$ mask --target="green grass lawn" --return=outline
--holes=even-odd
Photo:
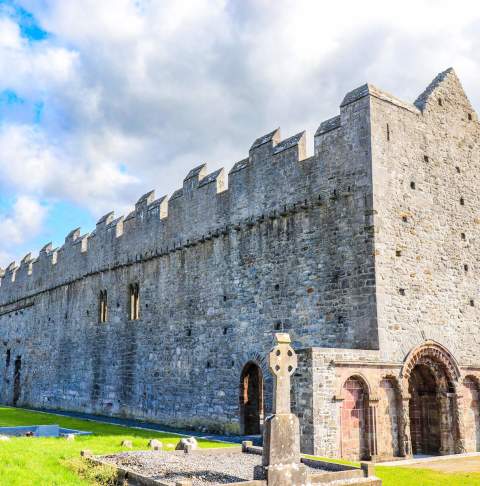
[[[443,473],[426,469],[419,469],[403,467],[386,467],[376,466],[376,475],[383,480],[383,486],[480,486],[480,473],[459,473],[451,474]]]
[[[47,486],[90,485],[95,484],[94,480],[83,479],[76,473],[81,469],[80,454],[81,449],[89,449],[94,454],[104,454],[125,451],[120,445],[123,439],[132,440],[134,449],[148,449],[148,440],[154,438],[159,439],[167,450],[167,444],[176,445],[180,437],[174,434],[164,433],[99,423],[60,416],[5,407],[0,407],[0,426],[10,426],[56,424],[62,427],[92,432],[92,436],[77,436],[73,442],[60,438],[13,438],[9,441],[0,442],[0,486]],[[229,444],[198,439],[199,447],[225,447]]]
[[[0,407],[0,426],[8,426],[58,424],[63,427],[93,432],[91,436],[76,437],[72,442],[56,438],[13,438],[9,441],[0,443],[0,486],[49,486],[90,485],[97,484],[95,476],[102,475],[103,480],[110,475],[108,471],[94,470],[86,480],[87,473],[79,458],[80,450],[89,449],[94,454],[104,454],[124,451],[120,444],[123,439],[132,440],[134,449],[148,449],[148,440],[154,438],[161,440],[166,450],[168,444],[175,445],[179,439],[178,435],[124,427],[6,407]],[[480,473],[450,474],[423,469],[377,466],[376,473],[383,481],[383,486],[480,486]],[[229,444],[207,441],[199,439],[199,447],[225,447]],[[353,464],[338,460],[334,462]]]
[[[375,470],[375,475],[383,480],[383,486],[480,486],[480,471],[477,473],[452,473],[454,474],[443,473],[427,469],[400,467],[391,467],[376,465]],[[359,463],[327,458],[319,458],[322,460],[329,461],[341,464],[359,466]]]

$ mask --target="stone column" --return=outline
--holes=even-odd
[[[454,436],[454,443],[455,453],[460,454],[466,452],[465,438],[465,434],[464,413],[465,409],[463,406],[463,396],[457,393],[452,394],[454,417],[453,416]]]
[[[437,395],[437,401],[439,409],[440,435],[440,449],[439,451],[440,455],[445,455],[453,453],[450,446],[450,440],[451,428],[453,424],[451,420],[450,414],[449,399],[446,392],[439,392]]]
[[[368,425],[368,429],[369,445],[368,443],[369,450],[370,460],[374,461],[378,455],[377,432],[377,411],[379,399],[373,398],[369,399],[368,412],[368,418],[369,422]]]
[[[399,443],[400,455],[404,457],[408,458],[413,456],[410,427],[410,417],[409,412],[410,402],[411,396],[406,394],[401,396],[401,414],[399,428]]]

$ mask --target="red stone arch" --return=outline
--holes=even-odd
[[[368,459],[372,456],[371,449],[371,433],[372,427],[370,409],[370,387],[367,380],[360,374],[355,373],[344,380],[336,397],[341,400],[340,417],[340,434],[341,456],[350,459]]]
[[[464,451],[462,415],[458,392],[461,373],[457,362],[451,353],[442,345],[434,341],[428,341],[410,352],[406,358],[401,373],[401,383],[403,402],[403,412],[402,427],[406,453],[450,454]]]
[[[376,391],[371,385],[369,381],[361,372],[356,372],[349,375],[345,378],[339,382],[335,396],[335,399],[340,400],[345,400],[345,383],[350,379],[354,378],[360,380],[363,384],[368,392],[368,396],[370,400],[376,400],[376,395],[377,397]]]
[[[461,372],[458,363],[452,354],[441,344],[434,341],[426,341],[426,342],[410,351],[405,360],[401,371],[402,387],[402,392],[408,396],[408,382],[415,367],[423,361],[435,362],[441,364],[450,383],[454,386],[456,386],[461,376]]]

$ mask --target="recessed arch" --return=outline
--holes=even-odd
[[[335,397],[338,400],[344,400],[346,395],[345,394],[345,384],[348,380],[353,378],[357,379],[362,382],[365,387],[369,397],[372,400],[376,400],[377,392],[371,386],[370,382],[367,379],[365,375],[360,372],[356,371],[352,374],[340,381]]]
[[[240,423],[240,427],[242,435],[256,435],[261,434],[263,426],[264,414],[264,383],[262,370],[258,363],[249,360],[243,367],[240,378],[239,397]]]
[[[341,435],[341,456],[350,459],[370,459],[369,434],[370,427],[369,424],[369,388],[368,383],[360,374],[354,374],[347,378],[343,383],[340,396],[342,400],[340,413]]]

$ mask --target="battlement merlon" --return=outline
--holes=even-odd
[[[267,212],[305,199],[305,191],[329,192],[333,186],[350,185],[344,175],[350,176],[346,165],[344,174],[336,168],[340,155],[346,158],[352,146],[369,136],[369,107],[374,99],[395,106],[422,117],[440,94],[444,96],[455,87],[463,93],[455,72],[451,69],[439,74],[414,104],[407,103],[367,83],[346,94],[340,106],[340,114],[321,123],[315,134],[315,156],[307,159],[305,131],[281,141],[279,128],[256,139],[251,146],[247,157],[234,164],[227,177],[223,168],[208,174],[206,164],[200,164],[188,173],[181,188],[174,192],[168,200],[167,195],[155,200],[155,191],[149,191],[138,200],[133,211],[126,216],[115,219],[114,213],[110,212],[98,220],[95,230],[91,234],[81,235],[79,227],[68,234],[62,247],[53,249],[51,244],[45,245],[36,260],[23,261],[18,268],[14,262],[0,272],[0,301],[5,302],[22,294],[38,290],[38,285],[49,286],[61,284],[65,277],[64,272],[71,276],[78,272],[88,272],[102,267],[111,268],[123,257],[129,261],[144,253],[161,253],[226,227],[242,219],[260,216],[259,211]],[[16,275],[19,270],[26,288],[9,285],[17,280]],[[464,107],[474,113],[466,97],[461,99]],[[369,181],[364,178],[363,189]],[[113,251],[108,247],[114,245],[117,249]]]

